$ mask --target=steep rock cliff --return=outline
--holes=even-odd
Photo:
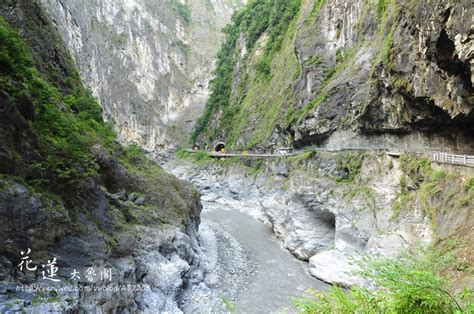
[[[316,145],[420,147],[452,148],[462,150],[473,150],[469,143],[473,136],[473,94],[472,79],[473,59],[472,22],[473,8],[469,1],[372,1],[305,0],[289,2],[299,9],[288,21],[283,29],[277,29],[279,36],[273,36],[275,29],[271,21],[259,28],[248,27],[255,21],[256,11],[268,8],[240,12],[245,18],[235,19],[222,53],[226,55],[219,67],[231,67],[233,76],[220,75],[218,79],[226,80],[230,90],[226,92],[219,86],[213,88],[206,110],[207,116],[202,117],[193,137],[202,143],[223,140],[236,147],[293,145],[297,146]],[[269,4],[275,15],[279,14],[277,6]]]
[[[55,312],[78,311],[95,312],[178,311],[178,299],[181,292],[203,278],[203,260],[197,240],[197,231],[201,206],[198,193],[191,185],[175,178],[146,158],[143,152],[136,147],[123,148],[110,127],[104,123],[99,105],[84,86],[64,45],[49,18],[35,1],[10,0],[0,2],[0,273],[0,312]],[[99,274],[105,270],[112,276],[107,279]],[[103,289],[111,284],[113,289]],[[51,268],[43,266],[51,262]]]
[[[228,22],[233,11],[245,1],[237,0],[226,1],[218,0],[181,1],[177,0],[155,1],[148,0],[112,1],[40,0],[41,4],[49,14],[66,44],[87,86],[91,88],[103,108],[106,119],[112,121],[120,139],[128,143],[136,143],[149,150],[172,147],[187,140],[187,136],[201,112],[208,95],[208,83],[210,79],[215,55],[221,42],[221,28]]]

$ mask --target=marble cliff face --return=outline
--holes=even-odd
[[[182,3],[178,0],[157,1],[147,0],[122,0],[118,1],[106,0],[80,1],[40,0],[41,4],[51,17],[78,67],[83,79],[100,101],[105,117],[114,124],[120,139],[127,143],[136,143],[149,150],[172,147],[179,143],[185,142],[188,134],[202,110],[208,95],[207,87],[210,79],[215,55],[222,39],[221,29],[228,23],[234,10],[242,4],[243,0],[187,1]]]
[[[0,19],[2,60],[16,60],[1,66],[0,108],[0,243],[0,312],[91,312],[177,312],[181,290],[203,280],[205,268],[204,257],[200,249],[197,236],[201,207],[199,194],[192,185],[177,179],[146,158],[142,151],[124,148],[104,124],[99,106],[86,90],[68,50],[50,17],[52,11],[45,11],[46,6],[53,10],[53,2],[40,4],[36,1],[8,0],[0,2]],[[91,51],[74,54],[76,63],[87,62],[91,67],[83,76],[92,77],[120,69],[117,62],[101,63],[97,59],[106,40],[94,42],[89,35],[63,31],[71,36],[65,40],[71,45],[90,47]],[[101,280],[87,282],[84,272],[89,267],[97,271],[108,267],[116,285],[144,285],[142,290],[78,291],[83,284],[101,285]],[[54,296],[33,290],[18,290],[18,286],[51,283],[42,279],[41,263],[49,263],[53,256],[57,260],[55,278]],[[61,23],[56,27],[79,27],[79,20],[85,21],[85,14],[67,10],[57,2],[56,12],[72,23]],[[21,251],[28,252],[36,271],[19,268]],[[122,81],[112,73],[111,80],[98,79],[89,85],[100,90],[100,83]],[[119,95],[125,88],[109,86],[115,99],[139,99]],[[94,10],[103,23],[115,23],[107,12]],[[118,9],[112,0],[107,8],[118,14],[115,9],[125,15],[135,10]],[[81,273],[76,281],[70,280],[73,269]],[[92,11],[86,2],[69,1]],[[102,30],[103,37],[112,33]]]
[[[433,147],[467,151],[472,137],[473,101],[472,74],[473,70],[472,7],[468,1],[413,1],[409,2],[391,1],[329,1],[302,1],[298,11],[283,32],[281,48],[267,60],[261,53],[269,45],[268,30],[263,32],[250,50],[248,44],[256,35],[242,24],[235,27],[240,34],[239,40],[228,43],[233,47],[229,56],[233,58],[234,74],[231,79],[232,90],[225,101],[218,100],[196,138],[198,142],[205,142],[223,140],[236,147],[274,147],[293,145],[298,147],[310,145]],[[265,77],[260,76],[262,64],[267,66]],[[226,119],[230,116],[234,122],[229,127]]]

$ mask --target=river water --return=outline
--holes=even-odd
[[[232,209],[225,208],[225,205],[207,202],[203,202],[202,220],[200,229],[201,245],[208,260],[210,272],[207,276],[205,284],[198,287],[184,297],[185,301],[181,308],[186,312],[207,312],[218,313],[232,310],[238,313],[291,313],[296,311],[292,300],[303,295],[308,289],[325,290],[328,286],[309,275],[307,264],[297,259],[281,246],[281,242],[275,237],[270,227],[245,214]]]

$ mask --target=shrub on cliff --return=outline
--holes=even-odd
[[[73,181],[96,173],[97,167],[89,151],[90,147],[97,142],[107,147],[116,136],[111,128],[103,121],[100,106],[89,91],[80,82],[75,82],[74,87],[68,92],[61,90],[46,80],[43,74],[38,71],[28,47],[22,38],[10,27],[6,21],[0,18],[0,89],[10,110],[19,110],[25,119],[27,124],[11,126],[16,133],[31,129],[37,149],[42,157],[31,160],[25,160],[27,166],[35,175],[31,176],[33,182],[40,182],[40,188],[60,186],[62,190],[68,185],[74,185]]]
[[[210,131],[211,117],[221,109],[223,113],[218,122],[220,127],[215,128],[228,133],[231,126],[236,124],[235,120],[240,108],[231,105],[232,84],[235,75],[234,71],[236,65],[239,46],[239,38],[245,38],[245,48],[250,51],[255,48],[256,43],[264,33],[269,35],[261,58],[257,64],[257,71],[263,78],[271,76],[270,62],[274,56],[280,49],[289,24],[299,11],[301,0],[285,1],[281,0],[273,1],[268,0],[262,1],[252,0],[245,6],[234,13],[231,23],[225,27],[223,31],[226,35],[226,39],[217,55],[217,61],[214,78],[210,83],[210,89],[211,93],[201,116],[198,120],[191,136],[191,142],[195,142],[203,136],[209,141],[213,140],[216,134],[206,134]]]
[[[376,286],[373,290],[357,287],[352,288],[347,291],[334,287],[327,293],[310,292],[313,298],[302,298],[295,301],[296,306],[304,313],[474,313],[474,304],[472,300],[472,291],[467,288],[460,294],[455,295],[450,292],[451,284],[448,274],[450,269],[458,267],[461,262],[453,254],[438,250],[431,249],[420,255],[414,255],[406,254],[396,259],[382,258],[365,258],[361,264],[363,270],[360,274]]]

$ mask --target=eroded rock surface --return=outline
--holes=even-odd
[[[177,187],[160,191],[156,184],[137,177],[127,170],[120,167],[113,157],[107,156],[106,160],[113,161],[104,168],[104,179],[108,178],[107,172],[120,173],[126,180],[116,182],[121,192],[112,193],[101,187],[102,178],[98,177],[87,189],[78,191],[84,196],[83,203],[71,210],[71,204],[57,204],[19,182],[1,178],[0,209],[2,228],[0,234],[2,242],[0,266],[0,308],[4,310],[53,311],[81,310],[86,311],[114,311],[131,312],[138,311],[159,312],[163,311],[180,312],[179,299],[183,290],[203,281],[206,270],[205,258],[199,246],[197,233],[201,207],[198,194],[188,183],[178,181],[167,174],[161,173],[160,181]],[[53,258],[57,259],[58,272],[54,278],[61,281],[57,283],[42,279],[42,265]],[[36,267],[37,271],[20,270],[18,266],[21,261],[20,251],[25,251],[30,248],[31,267]],[[147,196],[146,209],[127,200],[131,193],[139,193]],[[22,291],[21,287],[33,286],[53,287],[54,293],[29,290]],[[110,270],[111,279],[99,279],[105,269]],[[87,279],[86,274],[90,268],[96,273],[93,279]],[[70,281],[71,273],[78,271],[79,278]],[[163,201],[171,208],[163,207]],[[102,151],[101,156],[108,155]]]
[[[57,312],[179,312],[179,300],[181,292],[204,279],[205,266],[197,235],[201,209],[199,194],[192,185],[170,175],[150,160],[139,150],[132,152],[118,143],[114,135],[102,120],[100,108],[84,87],[75,67],[51,21],[36,1],[0,1],[0,18],[2,58],[10,61],[1,65],[0,119],[0,312],[31,312],[36,313]]]
[[[287,249],[299,259],[309,261],[311,274],[321,280],[346,286],[363,283],[353,272],[357,268],[354,262],[363,254],[390,256],[395,256],[404,249],[421,244],[428,244],[433,238],[429,218],[418,209],[406,211],[399,215],[394,214],[392,207],[400,189],[399,182],[402,175],[397,159],[386,156],[378,156],[372,155],[363,159],[358,177],[354,183],[337,183],[348,174],[339,168],[334,158],[338,158],[337,154],[322,155],[303,161],[297,165],[285,160],[289,170],[286,176],[281,176],[277,162],[267,161],[256,162],[260,170],[253,170],[241,165],[221,165],[214,163],[198,166],[181,161],[175,161],[165,165],[173,174],[196,185],[203,194],[203,200],[225,206],[251,215],[270,226]]]

